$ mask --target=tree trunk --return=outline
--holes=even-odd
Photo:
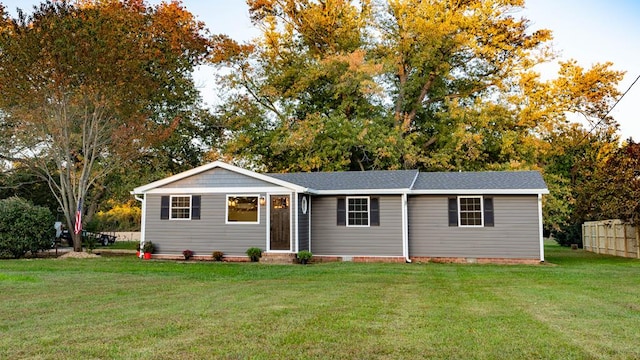
[[[73,248],[74,252],[82,252],[82,237],[81,233],[77,234],[74,233],[76,232],[71,231],[73,242]]]

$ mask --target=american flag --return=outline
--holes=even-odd
[[[81,232],[82,228],[82,201],[80,200],[79,199],[78,206],[75,217],[75,223],[74,230],[75,234],[79,234]]]

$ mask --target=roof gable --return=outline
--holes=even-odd
[[[165,187],[170,188],[180,188],[185,186],[189,183],[188,179],[200,175],[214,174],[213,169],[223,169],[227,172],[231,172],[242,175],[254,180],[254,185],[259,186],[263,183],[271,184],[275,186],[284,187],[294,191],[303,192],[307,190],[301,186],[248,170],[219,161],[216,161],[157,181],[135,188],[131,194],[142,194],[157,189]]]

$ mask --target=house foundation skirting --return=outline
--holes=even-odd
[[[404,257],[398,256],[388,256],[390,257],[382,256],[334,256],[314,255],[311,261],[316,263],[323,262],[338,262],[342,261],[361,262],[388,263],[403,263],[406,261]]]
[[[468,264],[512,264],[517,265],[521,264],[534,265],[540,264],[540,259],[508,258],[480,258],[458,257],[410,257],[412,262],[421,263],[445,263]]]
[[[480,258],[458,257],[409,257],[415,263],[444,263],[467,264],[510,264],[519,265],[523,264],[530,265],[536,265],[540,264],[540,259],[508,258]],[[352,262],[369,263],[406,263],[406,258],[397,256],[332,256],[314,255],[310,263],[335,262],[348,261]],[[284,259],[276,259],[279,260],[284,260],[284,262],[278,261],[271,261],[267,255],[265,260],[264,255],[260,262],[267,263],[295,263],[295,254],[280,254]],[[166,254],[153,254],[151,259],[164,260],[184,260],[184,256],[180,255]],[[223,262],[250,262],[249,258],[245,256],[224,256]],[[206,255],[194,255],[189,261],[213,261],[212,256]]]
[[[152,259],[161,260],[185,260],[183,254],[152,254]],[[250,262],[250,258],[246,256],[224,256],[222,262]],[[214,261],[212,255],[193,255],[188,261]]]

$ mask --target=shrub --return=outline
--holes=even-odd
[[[55,219],[48,208],[33,205],[29,202],[23,199],[16,197],[0,200],[0,254],[17,258],[23,257],[28,252],[34,254],[39,251],[50,248],[53,242],[55,235],[54,223]]]
[[[297,257],[301,263],[306,264],[312,257],[313,256],[311,252],[306,250],[303,250],[298,252]]]
[[[150,241],[145,241],[142,249],[143,251],[143,253],[153,253],[154,251],[154,246],[152,242]]]
[[[246,254],[248,255],[252,262],[257,262],[261,256],[262,254],[262,250],[259,248],[254,247],[247,249]]]
[[[182,252],[182,253],[184,257],[186,260],[190,259],[193,255],[193,251],[192,251],[188,249],[187,249]]]
[[[224,253],[221,251],[214,251],[212,254],[213,259],[216,261],[222,261],[224,256]]]
[[[83,241],[85,245],[87,248],[87,252],[90,253],[96,248],[97,242],[98,242],[96,237],[94,236],[85,236],[83,232]]]

